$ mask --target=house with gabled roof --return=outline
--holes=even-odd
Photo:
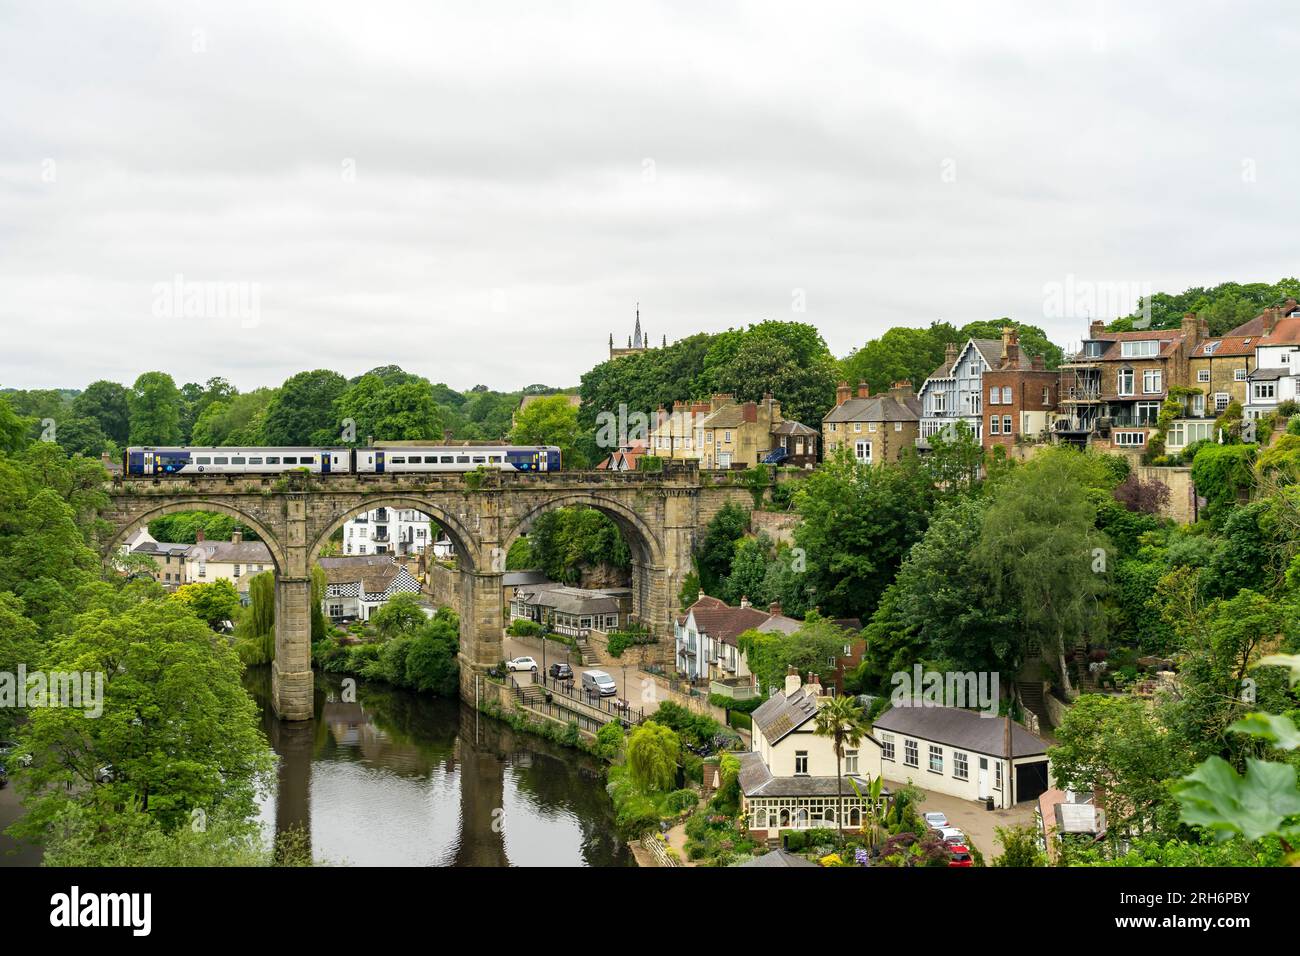
[[[897,461],[905,449],[915,448],[923,404],[913,392],[909,381],[895,383],[887,392],[872,396],[866,382],[860,382],[855,396],[851,395],[848,382],[841,382],[837,389],[836,405],[824,416],[822,427],[823,448],[828,456],[846,447],[857,461],[870,464]]]
[[[917,394],[923,407],[917,447],[923,451],[929,448],[929,439],[937,434],[950,432],[960,422],[964,422],[970,429],[976,440],[983,443],[984,435],[983,381],[985,373],[994,368],[1033,370],[1032,360],[1017,349],[1014,356],[1004,355],[1003,340],[970,338],[960,347],[954,342],[946,346],[945,360],[926,380]]]
[[[752,836],[760,840],[777,838],[781,830],[833,827],[855,831],[864,824],[864,797],[872,779],[881,776],[881,746],[872,734],[865,735],[855,747],[846,747],[839,765],[842,781],[837,775],[837,760],[832,739],[816,734],[816,713],[826,697],[815,672],[804,685],[798,673],[791,669],[783,690],[772,695],[752,713],[751,749],[740,756],[741,768],[739,780],[743,809]]]
[[[391,554],[328,557],[319,559],[319,563],[326,576],[326,593],[322,601],[325,614],[332,620],[367,620],[397,593],[422,593],[422,585],[404,566],[396,563]]]

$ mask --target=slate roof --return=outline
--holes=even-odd
[[[203,541],[190,546],[188,556],[203,563],[254,564],[268,565],[272,563],[271,553],[265,543],[258,541],[227,542],[223,541]]]
[[[995,757],[1005,757],[1004,739],[1005,719],[984,717],[973,711],[947,707],[892,707],[874,721],[873,732],[888,731]],[[1018,724],[1012,723],[1012,749],[1014,759],[1045,754],[1048,743]]]
[[[739,404],[731,403],[723,406],[710,414],[700,423],[700,427],[709,428],[738,428],[747,421],[744,414],[744,406]],[[757,421],[752,419],[751,423]]]
[[[790,695],[779,692],[770,697],[751,714],[751,720],[771,746],[813,718],[818,710],[817,698],[807,693],[805,687],[801,687]]]
[[[1255,370],[1248,375],[1249,381],[1274,381],[1284,377],[1289,377],[1292,373],[1289,369],[1277,368],[1263,368]]]
[[[1264,315],[1262,311],[1259,315],[1228,332],[1230,336],[1258,336],[1263,335]],[[1295,309],[1298,303],[1293,299],[1288,299],[1281,307],[1284,316]]]
[[[894,395],[883,394],[866,398],[851,398],[831,409],[823,419],[823,423],[863,421],[872,422],[918,421],[924,409],[919,398],[912,396],[901,400]]]
[[[798,631],[803,625],[801,621],[781,615],[771,615],[755,629],[763,633],[775,633],[792,634]]]
[[[998,370],[1002,359],[1003,343],[1001,339],[972,339],[973,342],[992,370]],[[1032,360],[1021,347],[1018,352],[1018,363],[1012,367],[1024,370],[1032,370]]]
[[[582,589],[547,581],[539,584],[520,586],[515,593],[516,599],[524,603],[550,608],[560,613],[577,615],[621,613],[622,598],[631,594],[629,589]]]
[[[359,596],[363,591],[365,596],[388,595],[401,591],[417,592],[421,590],[419,583],[405,568],[395,563],[390,555],[322,557],[319,562],[325,573],[329,591],[336,596]]]
[[[773,776],[758,752],[750,751],[737,755],[741,766],[738,782],[743,793],[748,797],[801,797],[836,796],[838,791],[837,777],[831,776]],[[849,781],[855,781],[860,790],[865,791],[870,782],[853,774],[844,774],[843,793],[850,798],[853,794],[853,788]]]
[[[738,866],[743,867],[782,868],[792,868],[809,867],[818,868],[818,864],[811,861],[806,858],[789,852],[781,848],[777,848],[761,856],[756,856]]]
[[[773,426],[770,434],[779,435],[805,436],[810,435],[814,436],[818,434],[816,430],[799,422],[786,419]]]

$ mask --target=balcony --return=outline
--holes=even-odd
[[[715,694],[737,701],[748,700],[758,696],[759,692],[751,677],[738,678],[733,677],[710,680],[709,687],[710,696]]]

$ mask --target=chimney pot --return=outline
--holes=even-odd
[[[869,386],[865,381],[859,381],[857,389],[857,398],[864,399],[870,397]]]
[[[232,533],[231,542],[237,544],[242,543],[243,539],[242,529],[235,529]]]
[[[778,602],[774,601],[769,604],[769,614],[773,616],[782,616],[782,605]]]

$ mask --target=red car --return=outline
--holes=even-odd
[[[969,867],[973,866],[973,862],[971,854],[969,850],[965,845],[959,844],[949,844],[950,860],[948,864],[949,867]]]

